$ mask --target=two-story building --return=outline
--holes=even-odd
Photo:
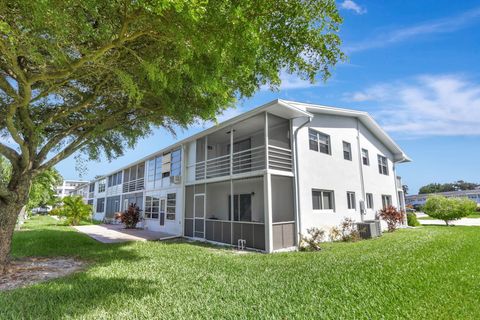
[[[387,205],[405,208],[401,181],[395,172],[396,164],[411,161],[397,144],[389,137],[368,113],[364,112],[282,100],[275,100],[215,126],[117,170],[90,183],[86,200],[94,206],[94,219],[112,221],[115,213],[126,209],[130,203],[136,203],[142,210],[144,219],[140,227],[190,238],[232,245],[242,242],[249,248],[270,252],[297,246],[300,234],[312,227],[329,228],[340,223],[346,216],[358,221],[374,218],[379,209]]]

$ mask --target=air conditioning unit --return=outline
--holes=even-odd
[[[375,223],[376,231],[379,237],[380,236],[382,235],[381,222],[380,220],[366,220],[363,222],[371,223]]]
[[[181,176],[170,176],[170,182],[176,184],[180,184],[181,182]]]
[[[380,221],[378,220],[370,220],[368,221],[360,222],[356,223],[357,229],[358,230],[361,237],[361,238],[366,239],[373,238],[381,236],[381,232]]]

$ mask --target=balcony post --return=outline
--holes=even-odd
[[[230,132],[230,166],[230,172],[229,170],[230,178],[233,174],[233,156],[234,142],[234,138],[233,133],[234,129],[235,128],[231,127]]]
[[[265,135],[265,168],[268,172],[269,166],[269,149],[268,142],[269,144],[268,137],[268,114],[267,112],[263,113],[265,114],[265,131],[264,129]]]
[[[271,174],[267,172],[264,176],[264,196],[265,216],[264,220],[265,220],[264,226],[265,230],[265,252],[269,253],[273,252],[273,232],[272,207],[271,184]]]
[[[205,136],[204,151],[204,177],[202,178],[206,179],[207,177],[207,172],[208,166],[207,168],[208,152],[208,136],[209,135]]]

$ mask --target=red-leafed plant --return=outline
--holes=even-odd
[[[399,223],[400,224],[404,219],[404,215],[403,211],[397,210],[397,208],[393,206],[388,206],[379,211],[379,215],[382,220],[386,221],[388,227],[388,231],[391,232],[395,231]]]
[[[141,220],[141,212],[140,208],[135,204],[137,203],[131,203],[128,208],[128,209],[123,212],[116,213],[114,218],[124,224],[126,229],[132,229],[136,228],[137,223]]]

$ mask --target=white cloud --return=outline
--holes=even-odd
[[[295,74],[291,74],[285,71],[281,71],[280,76],[281,83],[279,87],[279,90],[290,90],[310,88],[315,87],[319,85],[318,82],[312,83],[308,80],[301,79],[299,76]],[[270,86],[266,85],[265,85],[260,88],[265,91],[270,89]]]
[[[470,24],[474,22],[480,21],[480,8],[475,8],[458,15],[442,19],[434,20],[411,26],[394,30],[376,37],[346,46],[344,50],[348,53],[357,52],[375,48],[383,47],[421,36],[433,34],[447,33],[456,31],[466,27]]]
[[[313,87],[319,85],[316,83],[311,83],[310,81],[299,78],[298,75],[294,74],[290,74],[286,72],[282,72],[280,76],[281,80],[280,90],[298,89],[307,88]]]
[[[353,1],[351,0],[346,0],[341,3],[341,7],[344,9],[353,11],[357,14],[361,15],[367,13],[367,12],[366,8],[362,7]]]
[[[480,83],[476,83],[465,77],[451,74],[438,76],[432,75],[419,76],[409,81],[397,81],[392,83],[376,85],[363,90],[346,95],[347,100],[358,102],[369,102],[379,106],[379,111],[374,114],[387,131],[400,133],[405,136],[446,135],[480,135]]]

